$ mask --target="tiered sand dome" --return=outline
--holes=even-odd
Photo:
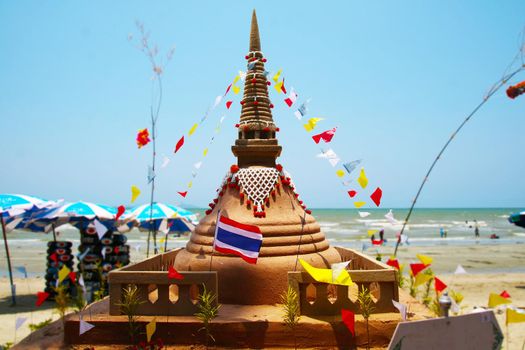
[[[340,262],[341,258],[338,252],[330,246],[318,224],[299,198],[290,176],[275,162],[281,151],[274,133],[279,130],[274,123],[271,110],[272,105],[268,95],[268,84],[264,64],[266,60],[261,50],[257,18],[254,10],[252,18],[250,38],[250,51],[247,56],[248,67],[239,126],[239,137],[231,148],[238,160],[238,165],[233,165],[218,190],[218,195],[210,205],[210,209],[193,232],[187,245],[176,257],[175,268],[184,271],[218,271],[219,299],[220,303],[243,304],[272,304],[280,302],[280,296],[287,287],[287,272],[302,269],[298,261],[299,256],[315,266],[330,267],[331,263]],[[259,226],[264,237],[257,264],[252,265],[235,256],[224,255],[213,251],[213,243],[218,210],[221,214],[241,223]]]

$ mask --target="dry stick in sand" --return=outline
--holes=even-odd
[[[146,55],[151,65],[152,69],[155,74],[152,82],[150,111],[152,140],[152,164],[151,168],[154,176],[151,181],[150,210],[150,216],[149,221],[150,227],[148,232],[147,249],[147,257],[149,257],[149,249],[151,236],[153,236],[154,250],[154,254],[158,254],[157,240],[156,242],[157,230],[153,223],[153,212],[152,207],[154,203],[155,181],[156,149],[156,137],[157,133],[156,129],[156,125],[159,115],[162,102],[163,91],[161,78],[165,67],[171,59],[173,55],[174,49],[171,49],[166,56],[166,60],[162,63],[158,63],[158,57],[157,59],[158,50],[157,46],[151,47],[149,41],[149,33],[144,30],[143,24],[137,21],[136,24],[141,36],[137,48]],[[155,90],[154,82],[157,82],[158,97],[154,95]],[[129,41],[133,40],[133,38],[130,34]]]
[[[394,252],[394,256],[397,256],[397,251],[401,241],[401,237],[409,220],[418,198],[432,171],[440,158],[451,142],[464,126],[493,95],[513,77],[525,69],[524,54],[525,56],[525,42],[521,44],[519,52],[509,66],[501,79],[495,83],[484,98],[464,120],[449,138],[436,157],[427,172],[413,200],[408,213],[405,219],[397,241]],[[520,57],[521,55],[521,66],[511,73],[507,74],[508,69],[511,68]]]

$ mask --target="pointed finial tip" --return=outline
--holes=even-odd
[[[250,40],[250,51],[260,51],[261,49],[260,45],[259,30],[257,20],[256,11],[257,10],[253,9],[251,25]]]

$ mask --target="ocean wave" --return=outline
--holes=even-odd
[[[322,227],[335,227],[340,225],[340,223],[334,222],[318,222],[318,224]]]

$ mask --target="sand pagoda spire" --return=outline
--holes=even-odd
[[[177,270],[188,271],[218,271],[219,302],[223,303],[240,304],[272,304],[280,302],[280,296],[288,285],[288,271],[295,271],[298,256],[316,266],[330,267],[331,263],[340,262],[342,258],[326,239],[320,227],[301,200],[289,175],[275,160],[282,152],[275,135],[279,130],[274,123],[271,110],[273,106],[269,98],[267,72],[265,68],[266,59],[261,49],[257,18],[254,10],[252,17],[249,52],[245,57],[248,64],[237,139],[231,148],[239,163],[231,166],[204,216],[192,233],[186,247],[177,254],[174,265]],[[264,236],[256,264],[249,264],[237,256],[214,251],[214,238],[218,214],[244,224],[258,226]]]
[[[245,57],[247,60],[247,70],[239,125],[239,136],[231,150],[238,159],[238,166],[245,167],[257,165],[262,166],[275,166],[275,160],[280,154],[281,148],[278,144],[276,137],[277,128],[274,122],[271,110],[274,107],[269,98],[268,90],[269,82],[267,78],[268,73],[265,69],[266,58],[261,50],[261,45],[256,13],[254,9],[252,16],[250,36],[249,52]]]

